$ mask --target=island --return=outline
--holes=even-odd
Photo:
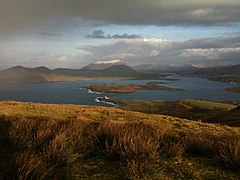
[[[231,92],[235,92],[240,93],[240,87],[233,87],[231,88],[226,88],[227,91]]]
[[[173,91],[180,90],[184,90],[184,89],[168,87],[164,86],[160,86],[158,82],[151,82],[144,85],[136,85],[132,84],[124,85],[120,85],[111,83],[107,84],[90,84],[86,86],[86,88],[92,91],[102,92],[109,93],[132,93],[138,90],[164,90]]]

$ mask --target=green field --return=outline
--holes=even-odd
[[[232,109],[238,107],[235,105],[226,103],[216,102],[205,100],[183,100],[182,103],[184,103],[191,106],[191,107],[195,108],[211,110],[217,110],[228,109]]]

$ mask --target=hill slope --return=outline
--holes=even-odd
[[[0,71],[0,83],[32,83],[47,82],[66,81],[73,81],[77,79],[78,78],[58,74],[47,68],[43,66],[38,67],[34,68],[28,68],[20,66],[16,66],[6,70]]]
[[[215,76],[222,76],[226,75],[231,76],[240,76],[240,65],[236,65],[232,66],[221,67],[209,68],[204,68],[197,70],[193,71],[192,74],[197,75]]]
[[[115,104],[121,104],[121,109],[153,114],[161,114],[168,115],[176,117],[184,118],[192,120],[206,122],[232,126],[240,127],[240,110],[239,106],[227,103],[217,102],[205,100],[189,100],[167,101],[154,101],[132,100],[105,100],[111,102]]]
[[[187,76],[196,76],[208,78],[210,80],[220,81],[229,83],[233,82],[234,83],[240,83],[240,65],[236,65],[232,66],[221,67],[209,68],[203,68],[191,71],[185,72],[180,72],[179,74]]]
[[[11,83],[34,82],[40,82],[45,81],[45,77],[43,75],[39,70],[41,70],[42,69],[37,69],[35,73],[35,69],[22,67],[23,66],[17,66],[0,72],[0,82],[7,83],[7,82]],[[50,72],[51,74],[50,70],[46,72],[46,71],[43,73],[49,74]]]
[[[24,103],[8,101],[2,101],[0,104],[0,125],[1,129],[0,134],[0,177],[7,179],[94,179],[210,179],[237,179],[240,175],[238,169],[240,165],[239,161],[240,157],[239,151],[240,147],[240,129],[198,122],[188,121],[183,119],[160,115],[149,115],[141,113],[125,111],[117,109],[74,105],[58,105],[31,103]],[[232,148],[229,152],[228,148]]]
[[[98,76],[107,77],[129,77],[142,76],[146,74],[137,71],[128,66],[124,65],[113,65],[113,66],[102,69],[103,68],[96,69],[98,68],[93,69],[83,68],[78,70],[76,69],[55,69],[54,72],[61,74],[75,76],[94,77],[100,77]]]
[[[99,73],[100,74],[107,76],[115,76],[119,77],[124,76],[122,77],[127,76],[135,76],[143,74],[135,70],[128,66],[124,65],[114,65],[116,66],[111,66],[111,67],[100,70]]]

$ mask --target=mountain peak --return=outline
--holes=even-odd
[[[37,67],[33,69],[32,70],[32,71],[40,73],[47,73],[51,72],[51,70],[44,66],[41,66]]]
[[[29,69],[29,68],[18,65],[13,67],[12,67],[8,69],[3,70],[2,72],[9,72],[7,71],[11,72],[22,71],[28,71]]]
[[[120,60],[108,60],[106,61],[96,61],[84,67],[83,69],[88,70],[101,70],[109,68],[114,66],[121,65],[129,66],[122,61]]]
[[[47,67],[43,66],[39,66],[34,68],[35,69],[42,69],[49,70]]]
[[[121,60],[110,60],[106,61],[96,61],[91,64],[118,64],[116,65],[122,64],[126,64]]]
[[[9,71],[11,69],[25,69],[27,68],[20,65],[18,65],[10,68],[9,67]]]

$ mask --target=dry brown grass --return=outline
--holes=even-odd
[[[186,131],[185,129],[177,128],[165,121],[160,122],[148,120],[141,120],[137,121],[132,118],[131,121],[124,121],[125,112],[121,111],[116,111],[114,115],[104,112],[106,116],[114,117],[114,120],[92,120],[82,116],[75,118],[57,118],[24,116],[0,116],[0,147],[0,178],[7,179],[68,179],[81,178],[77,173],[79,167],[85,169],[84,162],[93,159],[101,162],[106,161],[113,164],[118,164],[119,172],[126,175],[122,178],[135,178],[150,179],[154,177],[159,178],[158,174],[168,172],[172,177],[187,178],[193,179],[199,177],[198,173],[194,172],[194,168],[188,168],[185,163],[174,165],[174,161],[181,162],[187,156],[191,154],[204,156],[209,155],[212,159],[216,156],[227,166],[239,168],[239,138],[238,134],[234,135],[235,139],[224,136],[213,135],[209,133]],[[118,122],[116,119],[117,115],[122,117]],[[198,123],[199,127],[204,125]],[[182,126],[181,121],[177,122]],[[155,118],[160,116],[150,116]],[[91,170],[87,176],[92,173]],[[225,131],[222,135],[226,135]],[[193,122],[186,122],[189,124]]]
[[[187,149],[185,150],[189,153],[196,155],[204,156],[208,155],[212,155],[213,153],[213,148],[212,150],[215,141],[215,137],[212,135],[204,133],[199,133],[191,132],[186,135],[185,142],[187,145]]]
[[[190,166],[183,163],[178,163],[176,162],[173,164],[168,165],[167,170],[168,168],[168,171],[174,172],[175,176],[175,179],[187,179],[191,180],[192,179],[197,180],[202,178],[199,177],[199,173]]]
[[[154,172],[153,170],[156,166],[160,167],[162,162],[158,159],[158,155],[161,148],[160,141],[171,129],[171,125],[148,122],[134,122],[112,121],[92,121],[84,119],[70,120],[61,120],[38,118],[40,119],[31,119],[20,117],[6,117],[5,120],[11,124],[5,135],[3,144],[8,143],[13,145],[14,166],[15,172],[11,175],[20,179],[37,178],[43,178],[71,177],[71,172],[70,167],[77,161],[80,156],[97,156],[105,158],[111,161],[119,161],[124,168],[121,168],[129,175],[139,177],[144,177],[148,174]]]
[[[165,158],[169,159],[176,158],[174,159],[182,158],[187,148],[187,144],[188,145],[185,141],[185,135],[182,135],[180,132],[173,129],[168,133],[164,135],[160,142],[161,151],[160,149],[160,155]]]
[[[95,147],[97,151],[103,154],[108,158],[114,160],[119,159],[123,165],[125,170],[128,174],[143,178],[150,173],[154,173],[154,166],[162,166],[161,162],[158,156],[161,149],[160,144],[161,139],[171,130],[171,126],[166,125],[160,125],[156,123],[148,122],[135,122],[127,123],[121,122],[107,121],[101,123],[100,127],[96,133],[96,141]],[[161,171],[161,168],[157,169]]]
[[[31,179],[45,179],[48,174],[51,170],[52,169],[48,169],[46,165],[42,160],[42,159],[32,153],[28,152],[17,153],[16,157],[14,169],[15,169],[14,178],[16,178],[20,180]]]
[[[240,137],[238,136],[226,136],[224,137],[223,137],[216,143],[214,147],[215,153],[218,158],[222,163],[231,168],[236,168],[236,169],[240,168]]]

